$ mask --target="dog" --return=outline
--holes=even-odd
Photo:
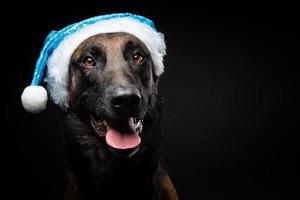
[[[162,113],[161,102],[157,89],[158,79],[154,72],[154,67],[150,52],[142,41],[128,33],[119,32],[115,33],[103,33],[92,36],[80,44],[71,56],[68,80],[69,106],[65,113],[66,139],[66,150],[68,157],[67,169],[68,169],[64,200],[113,200],[117,199],[140,200],[179,200],[175,188],[164,167],[161,146],[161,117]]]

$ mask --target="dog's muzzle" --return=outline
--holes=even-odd
[[[130,156],[137,152],[140,144],[141,142],[141,135],[143,127],[143,120],[139,120],[136,118],[131,118],[113,121],[101,120],[96,120],[92,115],[91,118],[91,124],[94,130],[100,137],[104,137],[105,139],[107,144],[112,148],[116,150],[128,150],[126,151],[132,150],[130,154]]]
[[[119,86],[117,87],[110,87],[107,93],[107,98],[110,111],[111,109],[112,116],[109,116],[101,118],[96,115],[91,114],[91,124],[94,130],[100,137],[104,137],[108,146],[118,151],[123,151],[123,152],[131,150],[131,155],[137,151],[141,142],[141,135],[143,127],[143,120],[139,116],[140,109],[141,105],[141,96],[139,91],[134,87],[129,87]]]

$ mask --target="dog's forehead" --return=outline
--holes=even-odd
[[[131,42],[143,49],[147,52],[149,52],[148,48],[147,47],[143,42],[133,35],[132,35],[128,33],[118,32],[116,33],[103,33],[95,35],[87,39],[80,44],[74,52],[73,56],[71,57],[76,58],[77,58],[87,49],[91,46],[98,46],[104,49],[105,50],[113,49],[117,49],[121,50],[124,46],[126,43]]]

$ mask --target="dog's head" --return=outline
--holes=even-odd
[[[78,115],[85,123],[91,127],[101,140],[105,140],[107,145],[111,148],[118,151],[127,150],[137,151],[140,144],[143,125],[143,120],[148,110],[152,108],[155,102],[157,77],[154,72],[153,62],[151,58],[150,52],[144,43],[134,36],[127,33],[107,33],[96,35],[86,40],[76,49],[71,58],[69,69],[69,85],[70,109]]]

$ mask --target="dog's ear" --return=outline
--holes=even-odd
[[[73,104],[74,105],[75,102],[74,101],[75,98],[74,97],[76,94],[77,89],[78,85],[78,80],[77,75],[76,77],[73,73],[69,73],[69,80],[68,89],[69,101],[69,105],[71,108]]]
[[[159,77],[154,73],[153,74],[153,80],[157,87]]]
[[[158,89],[158,84],[159,80],[158,82],[159,77],[155,74],[154,67],[153,63],[151,67],[152,70],[150,72],[150,80],[151,84],[150,82],[152,89],[153,93],[157,95],[158,94],[157,87]]]
[[[78,81],[76,77],[77,76],[73,76],[71,75],[69,82],[69,95],[72,96],[72,93],[73,95],[77,87],[77,81]]]

